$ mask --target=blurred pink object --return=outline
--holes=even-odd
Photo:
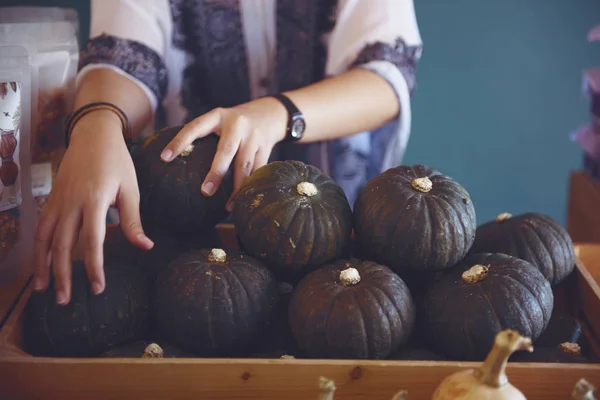
[[[590,41],[591,42],[600,40],[600,25],[598,25],[591,29],[588,33],[588,41]]]
[[[584,125],[571,134],[571,139],[579,144],[584,151],[591,157],[595,159],[600,158],[600,126],[593,123]]]

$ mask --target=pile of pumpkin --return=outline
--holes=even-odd
[[[25,347],[31,354],[41,356],[141,356],[148,343],[159,343],[165,356],[234,357],[284,357],[376,359],[483,360],[501,329],[512,329],[533,340],[539,348],[521,360],[586,362],[585,343],[577,343],[583,336],[574,318],[554,304],[554,289],[565,281],[574,271],[575,257],[572,241],[563,227],[547,216],[531,213],[515,216],[505,214],[477,228],[475,209],[467,191],[457,181],[425,166],[398,166],[370,180],[361,191],[352,210],[341,187],[315,167],[294,161],[274,162],[260,168],[242,183],[231,214],[241,251],[231,251],[218,243],[215,226],[229,216],[224,208],[234,185],[230,172],[214,195],[206,198],[199,189],[210,167],[219,142],[215,134],[196,141],[171,163],[161,162],[159,153],[181,128],[175,127],[159,131],[143,143],[134,156],[140,190],[140,208],[144,226],[156,243],[148,253],[134,248],[117,231],[107,237],[105,248],[106,291],[92,296],[82,261],[73,263],[73,299],[67,306],[56,306],[52,283],[46,293],[32,293],[24,318]]]

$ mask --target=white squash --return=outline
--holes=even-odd
[[[509,357],[516,351],[524,350],[533,352],[532,339],[521,336],[516,330],[503,330],[496,335],[495,342],[493,347],[483,363],[479,368],[466,370],[455,373],[444,379],[434,392],[431,400],[527,400],[521,391],[509,383],[505,371]]]
[[[334,394],[336,387],[334,381],[324,377],[320,377],[318,383],[319,391],[318,400],[334,400]]]
[[[576,383],[574,387],[571,395],[573,400],[595,400],[594,394],[595,388],[590,382],[583,378]]]

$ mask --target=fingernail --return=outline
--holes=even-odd
[[[37,291],[41,291],[43,287],[43,285],[40,278],[38,277],[36,277],[34,283],[34,290]]]
[[[94,281],[92,284],[92,292],[96,295],[100,294],[102,291],[102,286],[101,282],[97,281]]]
[[[149,246],[151,246],[154,244],[153,241],[144,234],[142,233],[141,233],[137,235],[137,239]]]
[[[165,149],[161,154],[161,158],[165,161],[170,161],[173,153],[172,152],[171,150],[167,149]]]
[[[56,294],[56,300],[58,305],[64,305],[67,303],[66,298],[66,294],[62,291],[58,291]]]
[[[210,196],[211,195],[214,193],[214,184],[211,182],[207,182],[203,184],[202,189],[202,190],[205,194]]]

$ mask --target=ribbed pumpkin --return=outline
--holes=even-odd
[[[33,292],[25,308],[23,331],[26,350],[35,356],[76,357],[89,357],[96,356],[109,348],[140,339],[148,333],[150,317],[149,313],[150,295],[149,281],[139,268],[118,260],[106,260],[104,267],[106,286],[104,292],[98,295],[91,293],[90,284],[87,278],[84,263],[80,261],[73,263],[72,274],[72,299],[66,306],[56,305],[53,277],[46,292]]]
[[[155,298],[155,318],[159,332],[171,343],[201,356],[222,355],[234,355],[254,340],[269,327],[276,312],[279,298],[277,283],[269,270],[257,260],[247,255],[232,252],[226,253],[220,249],[187,252],[176,259],[158,276]]]
[[[157,132],[144,141],[134,154],[134,159],[140,194],[140,210],[143,224],[153,228],[160,228],[176,234],[199,234],[215,225],[229,215],[224,207],[233,189],[233,177],[231,173],[227,173],[217,191],[211,196],[204,196],[201,191],[201,187],[211,167],[217,148],[219,137],[213,134],[197,140],[180,155],[170,162],[163,162],[160,157],[162,151],[183,127],[170,127]]]
[[[497,216],[497,218],[478,227],[474,243],[471,249],[472,253],[480,252],[503,253],[523,259],[538,267],[544,276],[555,286],[562,282],[574,269],[576,259],[572,240],[564,227],[550,217],[537,213],[527,213],[515,216],[508,213],[504,213]]]
[[[388,357],[405,343],[413,328],[415,319],[415,306],[410,291],[402,279],[387,267],[373,262],[352,259],[337,261],[333,264],[326,265],[307,275],[298,285],[292,295],[289,308],[289,321],[293,335],[300,349],[310,357],[327,358],[382,359]]]
[[[427,339],[430,348],[452,359],[461,360],[482,360],[493,345],[496,334],[504,329],[512,329],[533,340],[537,339],[546,328],[551,317],[554,303],[553,293],[550,285],[536,267],[526,261],[503,254],[473,254],[434,281],[425,295],[419,314],[419,331]]]
[[[393,167],[369,181],[360,192],[354,207],[354,229],[361,258],[372,260],[388,266],[401,275],[405,271],[427,272],[443,269],[454,265],[466,255],[474,240],[476,227],[475,209],[467,191],[457,182],[435,170],[422,165]]]
[[[311,270],[346,255],[349,251],[352,226],[352,212],[346,196],[342,188],[316,167],[296,161],[277,161],[261,167],[245,180],[235,200],[233,219],[236,231],[245,250],[253,256],[263,261],[279,278],[295,282]]]

